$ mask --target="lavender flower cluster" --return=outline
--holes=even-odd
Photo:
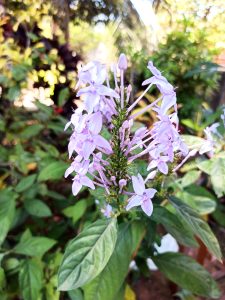
[[[106,205],[102,210],[106,218],[114,215],[116,209],[123,209],[128,210],[139,205],[149,217],[153,210],[152,199],[158,190],[145,187],[147,182],[153,180],[158,172],[167,175],[169,171],[168,165],[174,161],[175,155],[182,156],[188,156],[188,149],[179,134],[178,127],[179,122],[177,112],[176,94],[174,88],[154,65],[150,60],[147,67],[153,75],[141,84],[147,87],[140,97],[131,102],[131,85],[124,87],[124,75],[127,68],[127,57],[121,53],[117,65],[112,66],[115,88],[110,87],[107,71],[105,66],[95,61],[89,63],[82,68],[78,75],[79,79],[77,88],[83,87],[76,93],[83,99],[83,106],[76,109],[66,127],[72,126],[73,131],[68,145],[69,157],[74,159],[65,174],[65,178],[74,172],[72,191],[76,197],[83,185],[93,190],[97,186],[103,187],[106,192]],[[149,161],[148,167],[149,175],[144,179],[139,173],[135,176],[129,176],[127,167],[143,155],[147,156]],[[150,129],[143,126],[133,133],[132,128],[134,120],[149,109],[155,112],[157,120]],[[157,87],[161,95],[153,102],[137,112],[133,113],[139,102],[153,85]],[[111,140],[107,141],[101,134],[103,125],[111,132]],[[131,180],[134,192],[130,192],[126,189]],[[120,195],[126,195],[128,199],[120,201]]]

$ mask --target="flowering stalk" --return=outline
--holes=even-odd
[[[140,97],[130,104],[131,85],[124,87],[124,77],[127,67],[127,60],[125,55],[121,54],[117,65],[120,75],[120,81],[118,81],[115,65],[113,69],[115,87],[114,91],[110,86],[105,66],[97,62],[92,62],[83,67],[79,74],[79,80],[77,86],[86,85],[79,90],[77,95],[83,98],[83,107],[76,109],[66,127],[72,126],[73,130],[68,147],[69,156],[73,158],[73,162],[66,172],[65,176],[75,172],[72,188],[73,194],[77,196],[83,185],[93,189],[97,186],[104,187],[106,194],[106,206],[101,210],[106,217],[112,216],[139,205],[149,217],[153,209],[152,200],[157,190],[145,188],[145,184],[156,176],[157,172],[167,175],[169,171],[168,164],[173,163],[175,156],[187,156],[188,150],[178,132],[178,122],[176,100],[176,94],[173,87],[154,66],[152,62],[148,62],[148,67],[153,76],[143,82],[147,87]],[[158,121],[154,123],[150,129],[144,127],[140,128],[132,135],[131,131],[135,118],[151,108],[156,114]],[[133,164],[135,160],[146,154],[149,158],[149,174],[144,180],[140,173],[130,177],[128,170],[129,164]],[[153,85],[157,87],[161,94],[159,98],[135,114],[132,113],[137,104]],[[101,135],[103,124],[111,133],[111,138],[109,142]],[[128,184],[132,180],[134,193],[128,190]],[[106,80],[107,85],[103,85]]]

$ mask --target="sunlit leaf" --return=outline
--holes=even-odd
[[[115,218],[111,220],[99,220],[87,227],[74,239],[69,243],[66,249],[61,266],[60,266],[58,278],[59,290],[72,290],[82,286],[94,279],[104,268],[113,252],[117,238],[117,222]]]

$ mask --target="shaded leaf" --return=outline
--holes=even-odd
[[[19,282],[20,290],[22,294],[24,300],[38,300],[40,296],[40,291],[42,287],[42,269],[41,269],[39,264],[35,261],[30,259],[26,259],[22,264],[20,269],[19,276]]]
[[[195,294],[215,299],[219,298],[220,292],[216,283],[208,272],[199,264],[196,261],[189,257],[180,253],[172,253],[168,252],[152,257],[153,260],[161,272],[163,272],[167,278],[174,282],[183,288],[189,290]]]
[[[177,216],[165,208],[160,206],[154,206],[154,209],[152,217],[151,215],[152,220],[157,222],[158,224],[162,224],[168,232],[169,233],[180,243],[187,246],[193,247],[197,247],[198,245],[194,237],[194,234],[186,227],[184,225],[178,216]]]
[[[207,223],[190,207],[175,197],[169,197],[169,199],[171,203],[175,208],[177,212],[182,219],[184,223],[195,235],[199,237],[211,253],[215,256],[216,256],[220,261],[222,256],[219,244],[215,236]]]
[[[42,201],[36,199],[32,200],[34,199],[30,200],[26,200],[24,204],[25,206],[26,211],[30,214],[39,217],[48,217],[52,215],[52,213],[49,207]]]
[[[34,182],[36,178],[36,174],[34,174],[29,176],[28,176],[22,179],[18,184],[15,189],[18,193],[22,192],[26,190],[30,187],[31,187]]]

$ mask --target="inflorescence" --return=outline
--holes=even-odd
[[[105,66],[95,61],[89,63],[82,68],[78,75],[79,79],[77,88],[83,87],[78,91],[77,96],[81,96],[83,100],[83,106],[76,109],[66,127],[72,126],[73,131],[68,145],[69,157],[73,159],[71,166],[66,170],[65,177],[75,172],[72,187],[73,195],[77,196],[83,185],[93,190],[97,186],[104,188],[106,193],[106,203],[102,211],[106,217],[110,217],[119,211],[128,210],[139,205],[149,217],[153,210],[152,199],[158,190],[144,187],[147,182],[153,180],[158,172],[167,175],[169,171],[169,164],[173,163],[176,157],[185,157],[182,163],[174,169],[176,170],[191,156],[196,154],[196,150],[189,152],[178,131],[179,122],[177,112],[176,92],[173,87],[150,60],[147,67],[153,75],[141,84],[147,87],[140,97],[131,103],[131,85],[124,86],[124,77],[127,67],[127,57],[121,53],[117,65],[112,66],[115,88],[110,87],[107,71]],[[149,159],[148,169],[149,173],[145,179],[139,174],[130,177],[128,170],[130,164],[144,155]],[[138,129],[133,133],[132,128],[134,120],[149,109],[155,112],[157,120],[149,130],[144,126]],[[137,112],[133,113],[139,102],[153,85],[157,87],[161,95],[153,102]],[[213,146],[210,129],[206,129],[207,140],[200,150],[201,154],[212,150]],[[108,142],[101,134],[104,125],[111,134],[111,138]],[[127,186],[132,181],[134,192],[129,192]]]

